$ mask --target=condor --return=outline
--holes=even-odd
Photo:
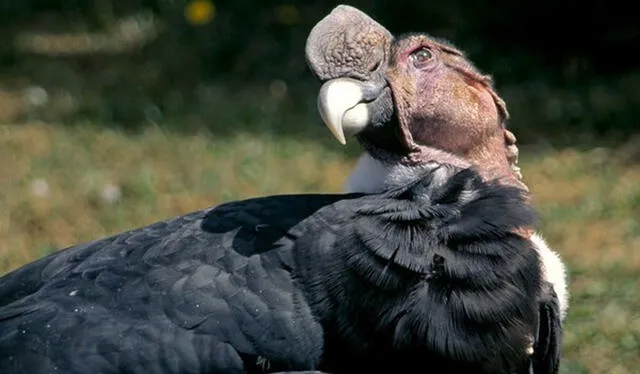
[[[523,188],[491,178],[455,145],[422,146],[412,142],[405,145],[443,156],[426,159],[408,156],[418,163],[392,163],[376,192],[272,196],[232,202],[62,250],[0,277],[0,372],[4,374],[85,373],[251,373],[320,371],[330,373],[413,371],[420,367],[427,371],[458,370],[477,373],[556,373],[558,368],[562,310],[553,286],[545,275],[543,258],[522,229],[535,227],[535,213]],[[363,116],[354,116],[360,138],[371,129],[370,154],[387,154],[394,139],[410,139],[407,124],[397,120],[400,106],[393,89],[373,87]],[[333,92],[344,93],[366,81],[367,73],[390,67],[386,57],[350,79],[347,89],[321,91],[321,113],[337,135],[344,124],[336,122]],[[370,25],[373,33],[385,30],[354,8],[340,7],[317,25],[332,24],[334,33],[352,35],[354,21]],[[361,44],[364,62],[370,50],[385,56],[398,47],[387,39]],[[306,51],[323,52],[327,44],[312,31]]]
[[[378,193],[400,179],[420,173],[427,163],[472,167],[486,180],[516,187],[528,192],[517,164],[518,152],[515,136],[504,126],[509,115],[506,106],[493,87],[491,77],[483,74],[453,45],[425,34],[415,33],[395,37],[381,25],[356,8],[340,5],[312,29],[307,42],[306,55],[310,67],[323,84],[318,97],[318,108],[324,122],[339,141],[345,145],[345,136],[354,136],[365,150],[347,181],[344,192]],[[539,255],[544,283],[541,298],[552,298],[557,304],[559,319],[556,326],[559,330],[568,308],[568,294],[565,266],[558,254],[550,248],[533,227],[521,227],[516,231],[530,240]]]

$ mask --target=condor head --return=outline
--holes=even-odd
[[[307,40],[306,57],[311,69],[322,84],[318,98],[318,109],[324,122],[339,141],[344,144],[347,136],[354,136],[372,157],[383,163],[417,166],[433,161],[461,166],[475,166],[485,178],[499,180],[527,189],[520,181],[514,135],[504,127],[508,116],[506,105],[493,88],[491,77],[481,73],[465,56],[462,52],[450,44],[423,34],[414,33],[395,37],[385,28],[360,10],[349,6],[339,5],[313,28]]]

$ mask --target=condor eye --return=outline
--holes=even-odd
[[[433,58],[433,54],[432,53],[429,49],[425,47],[422,47],[416,50],[417,51],[412,52],[411,57],[413,61],[414,66],[418,68],[422,67],[426,64]]]

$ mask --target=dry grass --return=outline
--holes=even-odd
[[[627,268],[640,269],[640,165],[633,165],[621,162],[626,154],[603,148],[580,152],[570,149],[551,152],[537,156],[529,155],[523,166],[526,177],[536,198],[536,203],[545,219],[544,230],[546,235],[562,252],[565,257],[575,266],[600,267],[623,262]]]
[[[0,126],[0,251],[0,271],[8,270],[60,248],[229,200],[259,195],[292,192],[338,191],[354,160],[338,144],[329,149],[310,140],[242,133],[222,138],[210,134],[188,135],[169,134],[154,126],[135,136],[91,126],[62,127],[41,124]],[[572,308],[567,322],[563,373],[635,373],[640,364],[640,288],[637,283],[640,266],[640,165],[623,165],[624,154],[606,149],[583,151],[569,150],[523,151],[523,171],[533,191],[544,222],[543,233],[571,266]]]

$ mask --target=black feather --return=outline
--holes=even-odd
[[[510,232],[514,227],[534,225],[536,216],[518,190],[482,181],[474,170],[457,170],[447,167],[444,183],[429,169],[413,180],[374,195],[299,195],[277,196],[233,202],[60,251],[0,278],[0,370],[3,374],[86,373],[251,373],[322,370],[333,373],[397,371],[412,371],[417,364],[478,373],[520,373],[531,361],[525,350],[530,338],[539,330],[534,366],[539,373],[550,373],[558,353],[560,328],[551,298],[540,303],[540,262],[529,242]]]
[[[559,308],[558,299],[551,284],[547,283],[543,285],[539,308],[539,326],[534,344],[534,353],[532,362],[533,373],[556,374],[559,372],[560,353],[562,341],[562,325]]]

